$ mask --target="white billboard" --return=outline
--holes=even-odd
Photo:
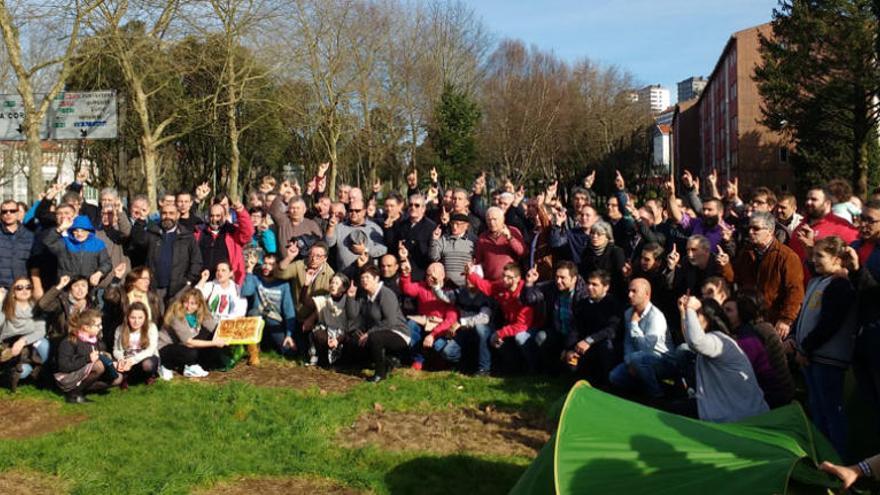
[[[111,139],[117,138],[117,102],[115,89],[106,91],[82,92],[69,92],[61,93],[53,100],[41,126],[41,139],[48,140]],[[12,95],[0,95],[0,141],[26,140],[23,130],[24,110],[21,98],[17,93]],[[38,94],[37,102],[44,96]]]

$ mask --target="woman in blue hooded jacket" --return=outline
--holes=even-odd
[[[105,274],[109,273],[112,268],[111,261],[104,242],[96,237],[94,228],[90,220],[85,215],[79,215],[71,221],[65,221],[54,230],[47,233],[44,241],[48,249],[57,257],[59,266],[59,276],[67,275],[72,278],[81,277],[88,277],[92,286],[96,286]]]

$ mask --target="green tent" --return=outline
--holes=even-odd
[[[570,391],[563,408],[557,432],[513,488],[511,494],[668,494],[779,494],[824,493],[841,485],[817,468],[817,463],[823,460],[840,461],[831,446],[813,427],[800,405],[796,403],[738,423],[722,424],[710,423],[652,409],[593,389],[587,382],[579,382]]]

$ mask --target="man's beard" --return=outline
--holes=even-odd
[[[704,226],[709,228],[713,228],[717,226],[719,223],[719,217],[715,216],[704,216],[702,220]]]
[[[826,215],[823,211],[819,209],[808,208],[804,210],[806,214],[811,220],[818,220],[824,217]]]
[[[161,226],[163,230],[168,231],[173,229],[176,225],[176,221],[167,219],[161,221],[160,226]]]

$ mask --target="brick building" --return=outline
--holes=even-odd
[[[692,107],[681,105],[676,114],[680,128],[674,129],[674,166],[677,171],[682,167],[701,172],[704,177],[712,168],[717,169],[722,180],[732,176],[739,176],[742,195],[755,184],[769,185],[780,190],[792,190],[793,176],[788,160],[788,148],[783,137],[760,124],[762,100],[753,77],[755,68],[761,61],[759,50],[759,34],[770,35],[772,31],[769,23],[736,32],[731,37],[724,48],[709,78],[705,89]],[[695,107],[698,120],[696,133],[689,114]],[[699,147],[699,162],[693,164],[696,142]]]

